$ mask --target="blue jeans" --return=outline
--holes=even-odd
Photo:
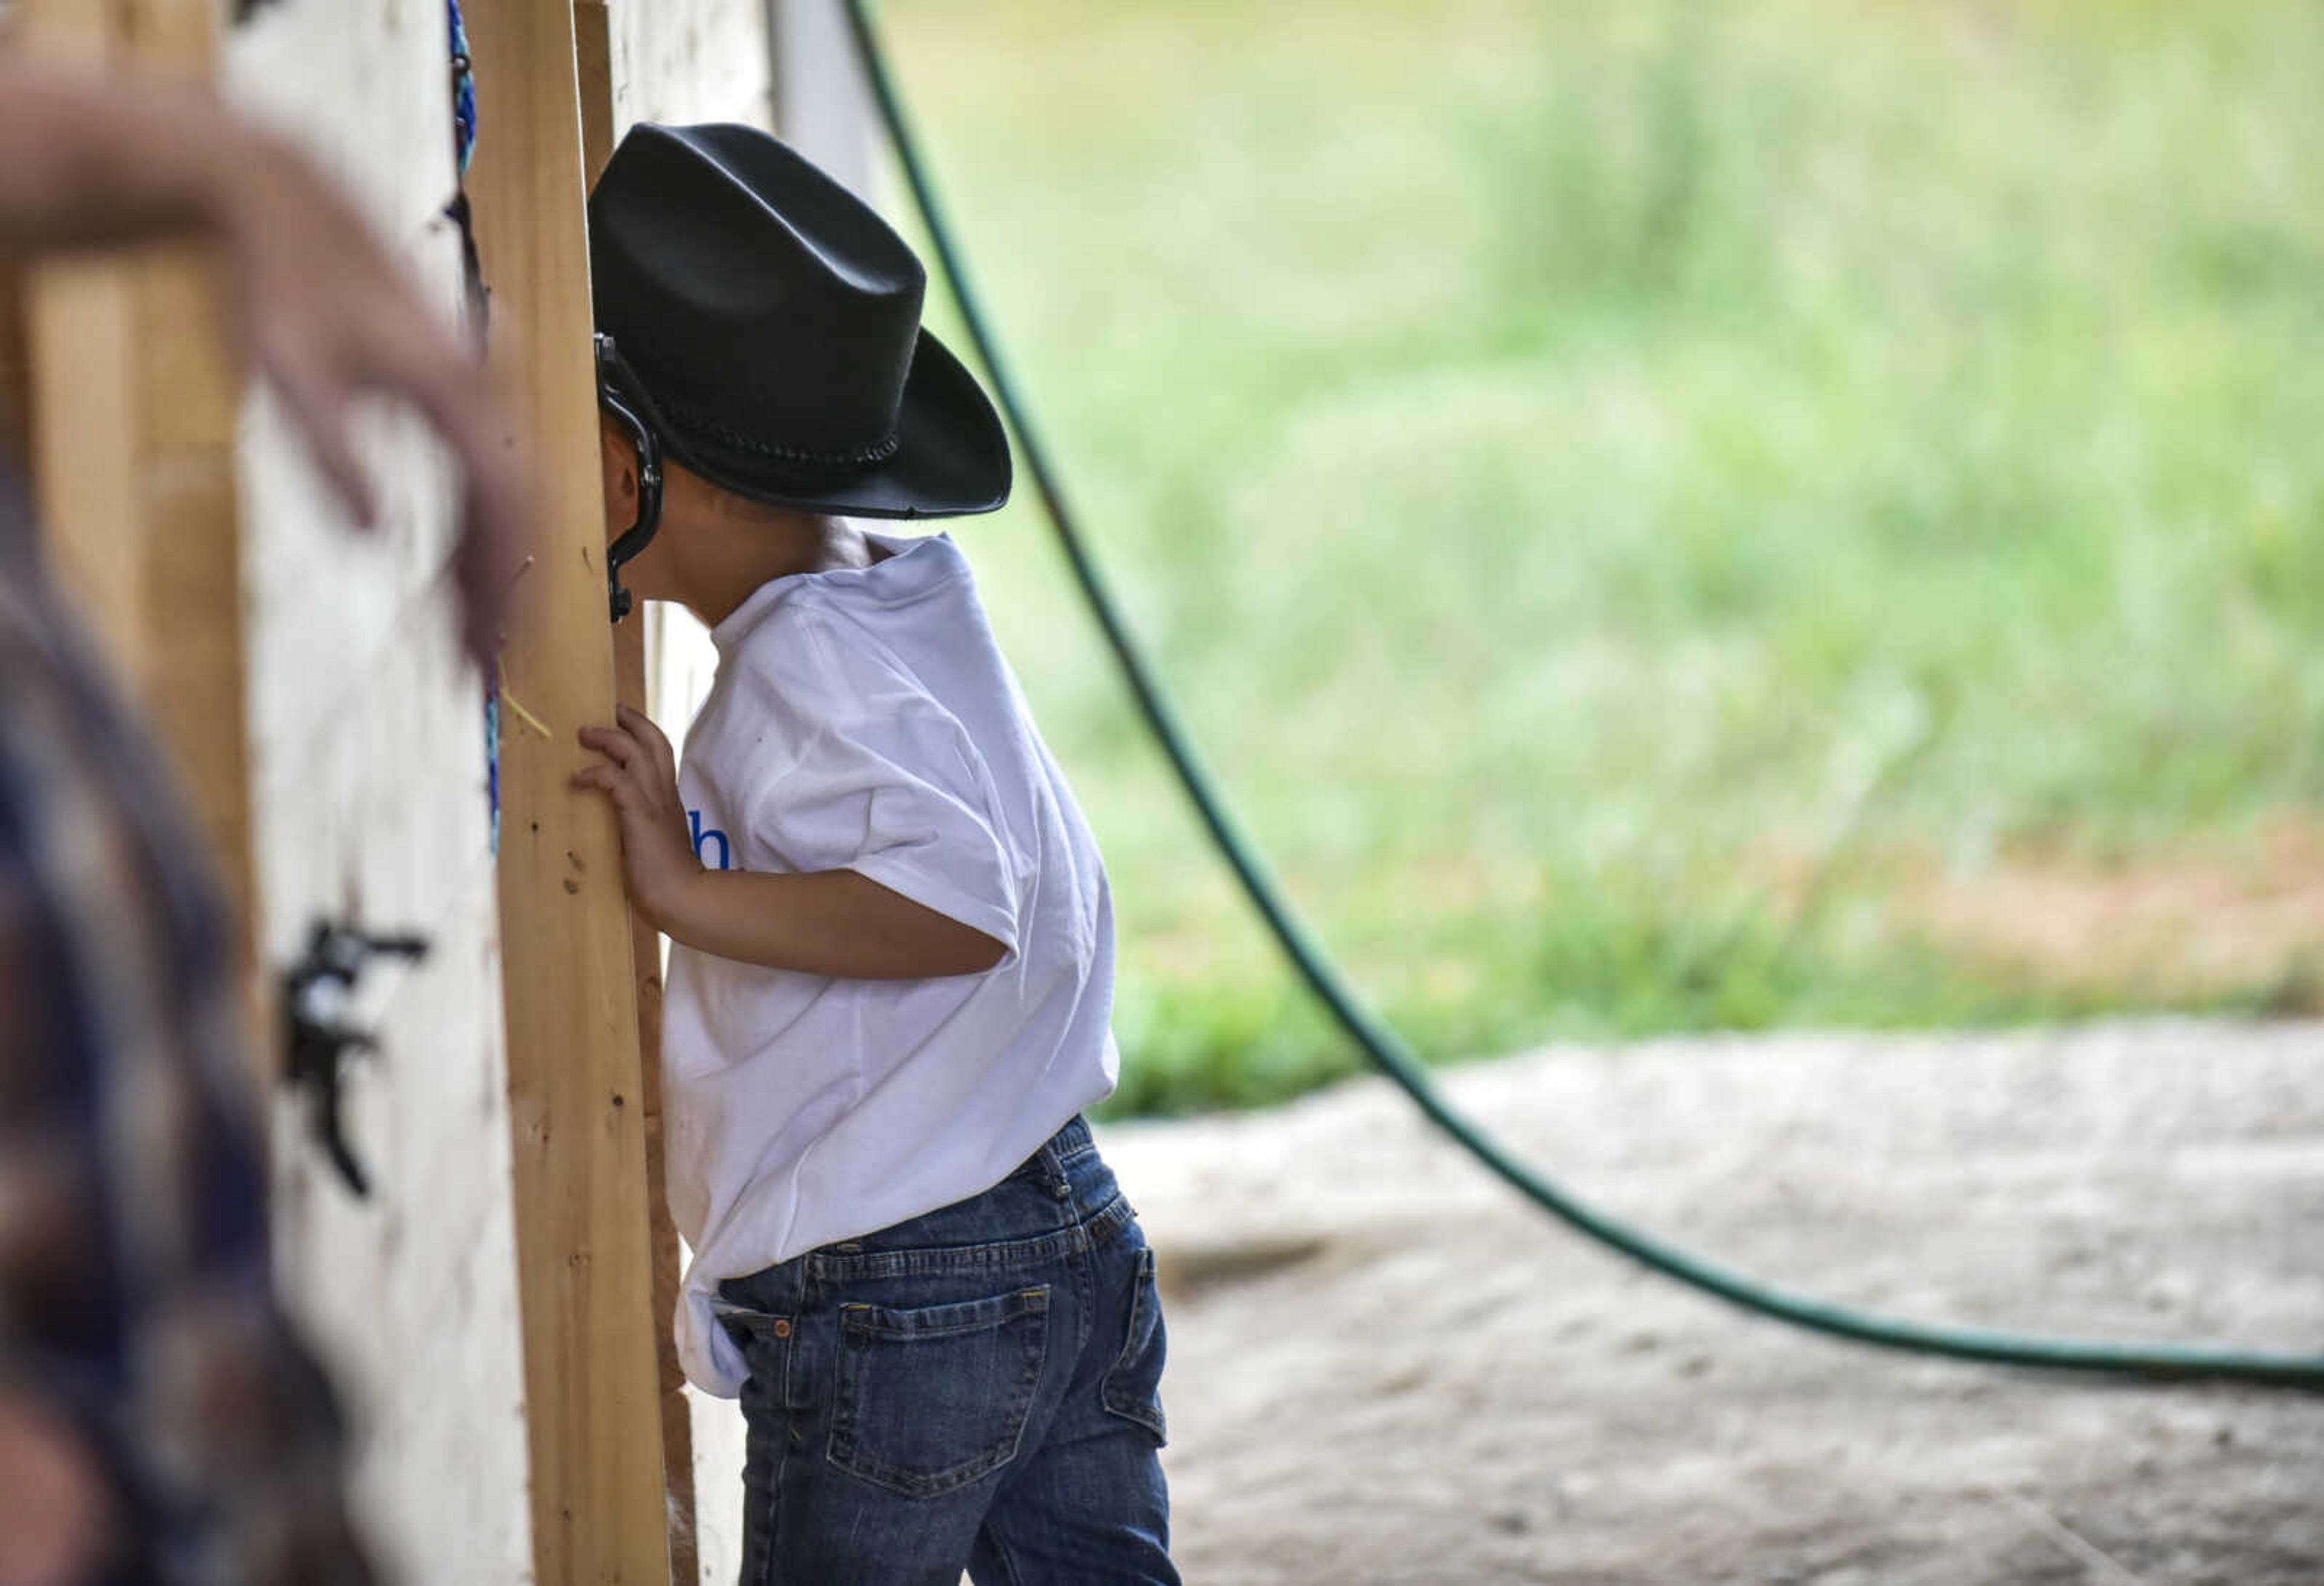
[[[964,1568],[979,1586],[1177,1586],[1167,1552],[1167,1495],[1157,1455],[1166,1434],[1157,1389],[1167,1349],[1150,1249],[1084,1123],[1076,1118],[1006,1180],[981,1194],[864,1238],[842,1242],[720,1286],[721,1313],[752,1373],[740,1396],[748,1430],[742,1586],[957,1586]]]

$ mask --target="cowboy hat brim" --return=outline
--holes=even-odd
[[[878,462],[843,471],[807,470],[693,425],[656,401],[650,382],[639,375],[636,396],[668,455],[710,483],[749,499],[800,511],[881,519],[940,518],[987,513],[1005,504],[1011,488],[1012,466],[1008,439],[990,400],[958,359],[923,327],[918,335],[899,402],[895,451]]]

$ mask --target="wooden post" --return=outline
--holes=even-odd
[[[650,924],[632,915],[633,973],[638,1002],[641,1097],[659,1388],[672,1579],[691,1585],[699,1576],[691,1413],[672,1326],[679,1287],[680,1240],[667,1203],[659,1034],[663,984],[659,935]],[[617,134],[613,114],[610,19],[605,0],[575,0],[574,6],[586,179],[591,189],[611,158]],[[613,634],[616,696],[620,703],[644,713],[648,708],[644,611],[641,604]]]
[[[145,636],[139,568],[147,533],[138,477],[144,447],[134,347],[137,309],[134,266],[118,262],[63,261],[38,263],[27,280],[32,480],[44,546],[57,579],[97,633],[121,679],[136,688],[145,677]]]
[[[140,491],[143,405],[136,400],[134,265],[117,260],[60,260],[35,264],[25,281],[32,448],[28,454],[45,552],[62,588],[78,605],[124,680],[134,687],[143,677],[142,604],[137,568],[145,535]],[[109,61],[126,52],[120,16],[98,0],[31,0],[24,8],[25,40],[14,46],[86,66]]]
[[[183,245],[122,260],[42,265],[28,293],[34,476],[46,543],[63,585],[80,604],[167,748],[233,906],[247,1016],[254,1019],[267,1000],[255,969],[249,752],[244,707],[241,547],[235,476],[241,388],[213,303],[207,260]],[[129,60],[195,77],[208,77],[217,51],[217,20],[207,0],[40,0],[27,16],[39,47],[83,60]],[[255,1043],[263,1082],[272,1080],[271,1047]]]
[[[654,1335],[667,1322],[653,1307],[633,949],[613,819],[600,798],[571,791],[567,780],[585,758],[573,739],[578,725],[613,719],[613,665],[607,608],[575,32],[571,0],[482,0],[466,13],[484,119],[468,185],[493,319],[494,355],[512,363],[529,405],[540,458],[544,514],[535,562],[524,580],[524,617],[504,658],[500,881],[538,1580],[546,1586],[667,1583],[670,1579]]]

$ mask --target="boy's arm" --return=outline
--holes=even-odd
[[[864,979],[925,978],[976,973],[994,967],[1005,954],[1004,944],[847,869],[800,874],[707,871],[696,863],[694,871],[653,907],[640,899],[639,908],[650,922],[675,939],[716,956],[809,973]]]
[[[848,869],[785,874],[707,871],[696,858],[678,789],[674,752],[657,727],[642,715],[623,705],[617,728],[583,727],[579,740],[604,758],[575,775],[574,786],[604,792],[614,804],[622,835],[625,879],[633,905],[650,924],[678,941],[716,956],[814,974],[871,979],[928,978],[981,973],[999,964],[1008,950],[1000,941]]]

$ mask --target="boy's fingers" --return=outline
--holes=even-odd
[[[636,813],[639,807],[638,795],[628,785],[615,779],[604,778],[580,784],[576,779],[576,790],[597,790],[606,795],[617,815],[625,816]]]
[[[641,746],[627,733],[617,729],[591,726],[578,728],[577,737],[584,745],[604,755],[626,770],[642,752]]]
[[[614,766],[601,764],[575,772],[570,785],[576,789],[593,789],[604,792],[624,807],[636,795],[633,783]]]
[[[668,780],[674,786],[678,777],[674,750],[667,737],[652,721],[641,712],[626,705],[618,706],[617,715],[624,728],[647,747]]]
[[[626,705],[618,705],[617,720],[622,729],[649,747],[666,753],[669,748],[668,740],[655,723],[642,712]]]

